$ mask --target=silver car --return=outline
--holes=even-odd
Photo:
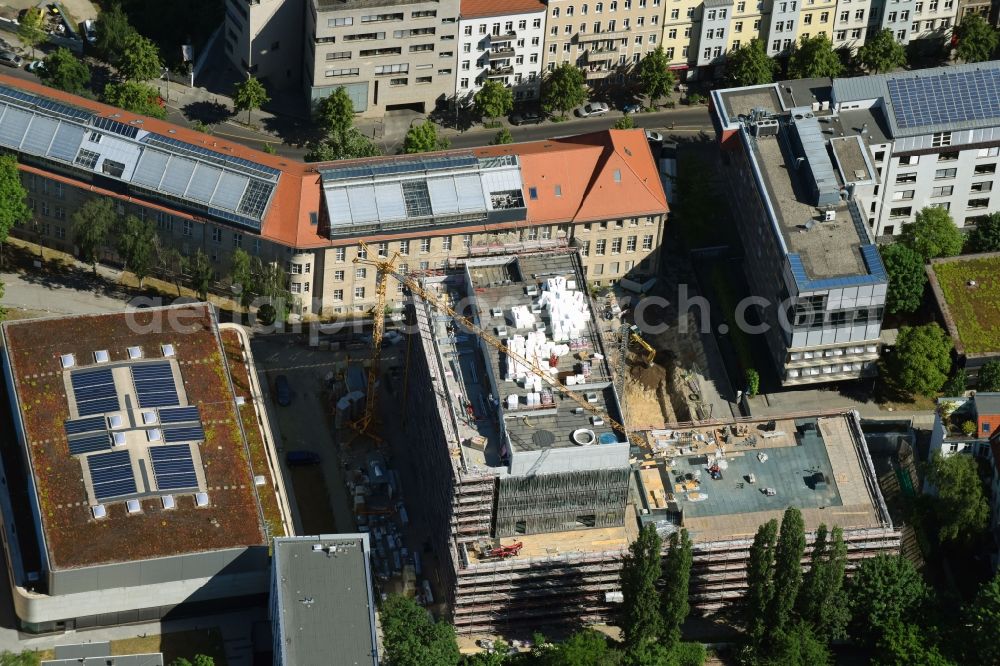
[[[610,107],[606,104],[601,102],[591,102],[580,108],[577,113],[581,117],[599,116],[608,113]]]
[[[0,64],[10,67],[20,68],[23,63],[23,59],[12,51],[0,51]]]

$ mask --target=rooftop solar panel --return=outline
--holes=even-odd
[[[71,373],[71,382],[74,388],[80,388],[102,384],[113,384],[113,376],[110,367],[97,370],[81,371],[76,371]]]
[[[122,123],[113,119],[104,117],[95,117],[92,122],[94,126],[100,129],[112,132],[131,139],[135,139],[138,134],[139,128],[135,126]]]
[[[136,493],[136,485],[128,450],[90,455],[86,459],[88,468],[95,496],[99,501]]]
[[[66,420],[64,423],[65,430],[67,435],[77,434],[99,430],[106,430],[106,422],[104,417],[92,417],[83,419],[71,420]]]
[[[82,402],[77,402],[77,410],[80,416],[88,416],[96,414],[102,414],[114,411],[118,411],[120,407],[118,396]]]
[[[162,445],[149,448],[149,455],[151,460],[156,461],[161,461],[170,460],[187,457],[191,458],[190,446],[186,444],[181,445]]]
[[[956,123],[1000,117],[1000,69],[947,72],[937,75],[887,79],[887,84],[896,124],[901,128],[912,128],[930,125]]]
[[[161,490],[173,490],[185,488],[196,488],[198,484],[191,451],[189,445],[167,445],[165,446],[151,447],[149,451],[157,486]]]
[[[110,433],[103,431],[98,433],[86,435],[69,440],[68,444],[70,455],[80,455],[97,451],[108,450],[112,448]]]
[[[164,429],[164,440],[169,443],[179,442],[204,441],[205,437],[203,429],[200,424],[196,426],[173,428]]]
[[[197,407],[182,407],[174,409],[163,409],[159,410],[159,416],[160,422],[164,424],[173,423],[180,423],[192,421],[200,421],[199,411]]]
[[[0,86],[0,99],[5,99],[20,105],[31,107],[37,107],[50,113],[54,113],[78,121],[86,121],[93,117],[94,113],[47,99],[5,86]]]

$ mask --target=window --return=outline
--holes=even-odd
[[[606,240],[602,239],[596,241],[595,250],[595,254],[600,256],[605,254],[606,244]]]
[[[340,247],[335,248],[335,261],[342,262],[346,260],[346,248]]]
[[[367,275],[367,271],[366,267],[357,267],[355,274],[355,279],[366,279]]]
[[[918,164],[919,160],[919,156],[915,155],[910,156],[906,156],[900,157],[899,164],[902,166],[913,166]]]
[[[469,26],[465,26],[463,31],[465,36],[471,36],[472,34],[472,25],[467,25]]]
[[[805,14],[803,18],[803,23],[806,25],[811,25],[812,23],[812,14]]]
[[[473,239],[471,234],[464,234],[463,237],[463,248],[467,251],[471,248]]]
[[[931,197],[952,196],[954,187],[955,186],[949,185],[947,186],[933,187]]]
[[[442,249],[445,251],[450,251],[452,248],[452,236],[446,236],[442,238]]]
[[[851,38],[854,39],[858,39],[862,38],[864,30],[862,29],[855,29],[851,30]]]
[[[436,17],[436,10],[422,10],[420,11],[415,11],[411,12],[411,18],[419,18]]]
[[[328,27],[335,27],[348,26],[353,25],[353,17],[345,17],[343,18],[332,18],[328,19],[327,23]]]
[[[193,233],[193,222],[190,220],[184,220],[182,228],[182,235],[185,237],[191,237]]]
[[[324,72],[326,78],[349,76],[357,76],[359,73],[359,68],[348,68],[344,69],[329,69]]]
[[[936,170],[935,175],[935,179],[947,179],[956,177],[957,169],[955,168],[950,168],[948,169],[942,169]]]
[[[612,240],[611,249],[611,254],[620,254],[622,246],[622,240],[620,237]]]
[[[533,19],[532,28],[537,29],[541,27],[541,20],[540,18],[537,18]]]
[[[216,243],[222,243],[222,230],[217,227],[212,227],[212,241]]]
[[[303,286],[299,283],[292,283],[290,286],[290,292],[294,294],[301,293],[301,288]]]
[[[404,19],[404,13],[386,13],[384,14],[378,14],[363,16],[361,18],[361,23],[366,23],[390,21],[399,21]]]
[[[420,253],[426,253],[430,251],[431,242],[431,238],[425,238],[420,240]]]
[[[384,75],[398,73],[407,73],[409,65],[408,63],[399,63],[397,64],[376,66],[374,72],[375,75]]]
[[[404,77],[399,78],[389,78],[389,86],[398,86],[407,85],[408,79]]]
[[[333,301],[343,301],[344,297],[344,289],[333,289]]]
[[[637,236],[629,236],[626,241],[626,252],[635,252],[637,245]]]
[[[864,20],[864,16],[865,10],[861,9],[855,11],[855,17],[854,17],[856,21],[860,21]]]
[[[988,192],[992,191],[992,181],[982,181],[973,183],[970,189],[971,192]]]
[[[343,270],[337,270],[335,271],[334,272],[334,280],[342,282],[345,278],[345,271]]]
[[[352,55],[350,51],[342,51],[340,52],[330,52],[326,53],[325,59],[328,61],[343,59],[350,59]]]
[[[234,232],[233,237],[233,245],[234,249],[242,248],[243,238],[243,233]]]
[[[363,299],[365,296],[365,287],[355,287],[354,292],[354,297],[357,299]]]
[[[981,175],[994,174],[996,171],[996,163],[989,164],[977,165],[974,168],[974,175]]]
[[[972,199],[968,201],[967,208],[972,209],[976,209],[987,208],[989,205],[989,198],[980,198],[978,199]]]
[[[947,146],[951,145],[951,131],[945,132],[934,133],[932,136],[932,147],[938,147]]]
[[[679,9],[675,9],[671,10],[671,20],[675,20],[679,19]]]
[[[364,49],[359,52],[360,57],[370,57],[377,56],[401,54],[402,50],[401,47],[384,47],[386,48]]]
[[[903,190],[893,193],[892,200],[896,201],[905,200],[911,200],[914,198],[915,190]]]
[[[829,12],[821,12],[820,17],[820,23],[824,23],[828,22],[829,18]]]
[[[839,15],[839,19],[841,22],[845,22],[849,21],[849,11],[842,11]]]
[[[912,213],[912,209],[909,205],[905,207],[896,207],[890,209],[890,217],[896,218],[899,217],[909,217]]]
[[[654,236],[652,235],[643,235],[642,248],[644,250],[651,250],[653,242]]]

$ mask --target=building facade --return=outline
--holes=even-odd
[[[462,2],[459,26],[458,64],[455,93],[456,99],[469,100],[482,86],[485,80],[498,81],[511,88],[516,101],[538,99],[540,90],[545,35],[546,6],[538,0],[507,0],[500,2],[488,0],[466,0]]]
[[[303,67],[306,90],[312,103],[330,94],[339,87],[344,87],[352,99],[355,111],[363,116],[380,116],[393,109],[409,109],[429,114],[454,94],[459,0],[402,2],[390,4],[369,0],[309,0],[306,8],[304,33],[306,37]]]
[[[235,68],[261,80],[271,89],[299,88],[302,80],[302,24],[304,13],[302,0],[227,0],[224,6],[225,18],[222,37],[225,41],[225,52]]]

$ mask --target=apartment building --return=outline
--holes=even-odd
[[[898,1],[876,0],[872,3],[869,32],[873,34],[881,29],[888,29],[892,31],[897,41],[905,45],[914,40],[936,38],[942,40],[950,37],[950,30],[955,21],[957,10],[957,0],[902,0]]]
[[[382,253],[399,250],[403,271],[425,271],[458,264],[470,257],[534,247],[573,247],[582,252],[589,280],[603,284],[656,274],[667,204],[657,168],[642,130],[612,131],[536,142],[428,154],[314,164],[297,162],[0,74],[0,145],[16,153],[34,220],[13,229],[14,235],[73,253],[71,213],[94,196],[112,197],[120,214],[131,214],[156,223],[163,249],[156,269],[166,275],[179,275],[177,256],[203,251],[215,266],[220,288],[225,288],[231,253],[237,249],[286,266],[298,312],[309,315],[362,313],[375,302],[375,272],[352,266],[362,239]],[[118,262],[111,242],[100,259]],[[400,304],[402,296],[393,290],[389,301]]]
[[[873,117],[866,127],[871,157],[878,170],[880,191],[865,203],[863,213],[876,236],[895,236],[925,205],[947,208],[958,227],[968,228],[985,215],[1000,210],[1000,196],[996,192],[997,165],[1000,160],[1000,62],[991,62],[836,80],[832,84],[832,105],[842,116],[846,111],[863,110]]]
[[[779,382],[787,386],[860,378],[874,374],[881,347],[880,334],[888,279],[863,214],[879,183],[874,161],[867,145],[874,120],[865,110],[832,114],[829,101],[814,97],[830,79],[792,81],[712,92],[713,117],[726,161],[730,197],[745,248],[746,277],[752,293],[767,303],[757,307]]]
[[[967,16],[974,13],[982,16],[985,20],[990,21],[991,8],[995,3],[985,0],[959,0],[958,6],[954,23],[959,24]]]
[[[455,94],[456,98],[468,100],[480,89],[486,80],[498,81],[511,88],[517,101],[535,99],[539,97],[542,74],[545,33],[546,5],[538,0],[464,0],[460,5],[458,63]]]
[[[665,6],[664,0],[608,0],[581,2],[577,0],[549,0],[548,5],[547,29],[544,66],[548,72],[566,61],[584,70],[588,85],[599,86],[605,83],[621,83],[634,65],[647,53],[656,49],[663,34],[663,21]]]
[[[821,26],[820,30],[830,37],[835,49],[848,48],[855,52],[864,43],[868,33],[868,28],[873,10],[872,0],[838,0],[833,7],[829,2],[825,8],[820,10],[818,20],[814,17],[813,24]],[[833,15],[834,21],[832,33],[828,32],[826,27],[827,23],[825,19],[827,15]]]
[[[305,13],[304,85],[310,99],[313,103],[343,86],[352,99],[355,111],[366,117],[383,115],[387,111],[405,108],[428,114],[454,95],[459,5],[459,0],[424,0],[387,3],[376,0],[308,0]]]
[[[299,0],[226,0],[224,5],[225,17],[222,36],[225,41],[225,52],[232,63],[238,70],[257,77],[272,89],[299,89],[302,79],[302,25],[304,12],[302,4]]]

